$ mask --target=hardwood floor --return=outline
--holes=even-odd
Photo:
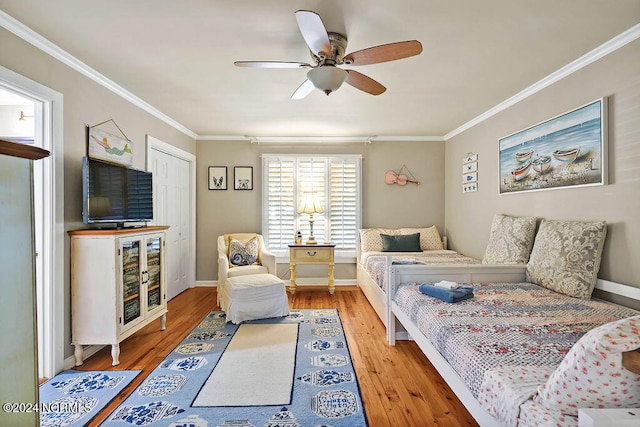
[[[395,348],[387,344],[383,325],[359,289],[355,287],[337,288],[334,295],[330,295],[326,289],[312,289],[298,288],[296,295],[289,297],[291,309],[328,308],[337,308],[341,318],[360,387],[366,413],[371,427],[392,426],[478,426],[475,421],[422,353],[414,342],[397,342]],[[110,348],[105,348],[88,359],[76,370],[116,370],[139,369],[142,373],[88,425],[99,425],[153,370],[210,311],[218,309],[215,288],[200,287],[187,290],[168,302],[167,327],[165,331],[159,331],[159,321],[154,322],[121,343],[120,365],[112,368]]]

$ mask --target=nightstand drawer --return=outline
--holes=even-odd
[[[317,263],[325,263],[333,261],[333,248],[324,248],[320,247],[314,248],[305,247],[303,248],[291,248],[290,255],[290,261],[294,262]]]

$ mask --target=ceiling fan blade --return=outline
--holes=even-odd
[[[299,86],[293,94],[291,98],[292,99],[301,99],[305,97],[312,92],[315,88],[315,87],[311,81],[307,79]]]
[[[269,68],[304,68],[311,67],[311,65],[306,63],[296,62],[272,61],[235,61],[234,64],[239,67]]]
[[[422,52],[422,46],[420,42],[416,40],[412,40],[381,45],[357,51],[346,55],[343,60],[345,64],[356,66],[374,64],[401,59],[417,55]]]
[[[386,91],[386,87],[381,84],[375,80],[363,74],[356,71],[351,70],[347,70],[348,76],[345,82],[358,89],[370,94],[375,95],[379,95]]]
[[[298,10],[295,13],[299,28],[306,43],[312,52],[318,56],[330,57],[331,51],[331,46],[327,31],[319,15],[314,12],[305,10]]]

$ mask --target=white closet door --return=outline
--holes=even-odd
[[[195,272],[190,271],[192,263],[192,238],[191,233],[194,216],[192,212],[190,168],[195,166],[189,161],[165,152],[152,148],[147,159],[148,168],[153,174],[154,198],[154,225],[166,225],[170,227],[167,231],[166,249],[166,257],[167,299],[169,300],[188,288],[195,285]]]

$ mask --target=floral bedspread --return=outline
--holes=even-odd
[[[422,252],[366,252],[361,255],[361,263],[364,269],[378,286],[380,286],[385,293],[387,289],[386,280],[387,276],[385,268],[386,266],[386,257],[391,255],[393,264],[405,264],[438,265],[443,264],[447,265],[454,264],[479,264],[481,261],[477,259],[468,257],[451,250],[431,250]]]
[[[473,283],[474,298],[453,304],[446,303],[420,293],[418,289],[420,283],[400,284],[394,300],[399,307],[432,343],[464,381],[474,397],[478,398],[486,371],[506,366],[531,367],[558,366],[568,351],[587,331],[606,323],[640,314],[634,310],[601,301],[583,300],[563,295],[530,283]]]

